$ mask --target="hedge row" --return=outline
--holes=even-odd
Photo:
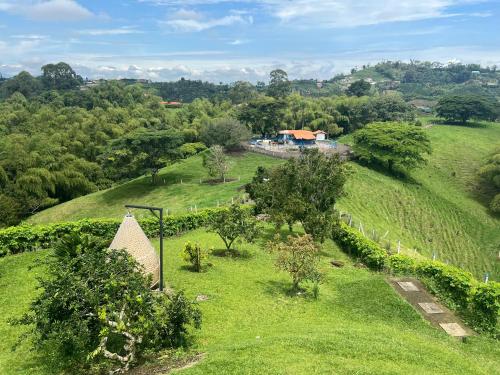
[[[7,255],[49,248],[64,235],[74,232],[98,236],[104,239],[112,240],[122,220],[114,219],[85,219],[80,221],[56,223],[45,225],[24,225],[6,228],[0,231],[0,257]],[[164,236],[170,236],[198,228],[206,224],[208,217],[215,212],[224,209],[220,208],[218,209],[209,209],[184,215],[176,216],[166,216],[164,219]],[[159,237],[159,221],[155,218],[146,218],[139,220],[140,225],[148,237]]]
[[[418,260],[402,254],[391,255],[377,243],[367,238],[357,230],[341,221],[333,233],[333,238],[341,247],[345,251],[358,258],[370,268],[378,271],[385,270],[397,275],[411,275],[419,277],[429,288],[433,292],[443,299],[462,316],[465,321],[477,331],[490,333],[495,337],[500,338],[500,283],[495,282],[483,283],[475,279],[472,274],[459,268],[438,261],[424,260]]]

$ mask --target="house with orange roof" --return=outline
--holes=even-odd
[[[314,133],[310,131],[306,130],[283,130],[278,133],[278,143],[283,143],[285,144],[290,143],[295,144],[301,146],[305,146],[314,145],[316,141],[316,137]]]

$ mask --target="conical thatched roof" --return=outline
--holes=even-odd
[[[153,285],[157,284],[159,280],[159,258],[153,246],[133,215],[129,214],[124,217],[124,218],[109,248],[119,250],[124,249],[132,255],[139,263],[143,265],[144,269],[147,274],[152,274],[153,280]]]

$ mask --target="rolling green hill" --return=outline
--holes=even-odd
[[[188,297],[193,299],[200,294],[206,295],[209,300],[199,303],[203,313],[202,329],[194,333],[194,351],[204,354],[203,361],[180,372],[184,374],[388,374],[458,374],[494,374],[500,366],[500,348],[495,340],[484,337],[471,337],[465,344],[433,327],[426,321],[387,284],[383,275],[354,267],[350,260],[329,240],[323,245],[321,268],[324,276],[318,301],[308,293],[293,297],[287,294],[290,284],[288,275],[273,268],[273,256],[264,250],[264,244],[272,235],[270,230],[254,245],[245,244],[238,248],[247,256],[236,258],[211,255],[208,261],[213,265],[204,273],[195,273],[188,271],[178,254],[186,241],[196,241],[207,247],[222,248],[223,244],[219,238],[200,229],[184,235],[166,239],[165,272],[167,283],[176,290],[184,289]],[[43,357],[30,349],[27,343],[22,344],[14,353],[10,349],[23,329],[8,325],[7,320],[24,312],[31,298],[37,293],[35,277],[44,271],[40,268],[29,271],[28,267],[47,255],[48,250],[0,258],[0,373],[4,375],[46,375],[56,373],[49,357]],[[342,260],[347,264],[342,268],[332,268],[329,262],[332,258]]]
[[[486,156],[500,144],[500,124],[485,123],[480,126],[470,127],[427,125],[426,129],[432,141],[433,153],[430,157],[428,165],[412,173],[409,180],[401,180],[353,163],[353,174],[347,186],[347,196],[341,199],[337,208],[352,214],[356,223],[361,222],[366,233],[371,235],[373,229],[381,237],[391,242],[392,249],[396,248],[397,241],[401,240],[403,247],[430,257],[435,253],[438,259],[449,262],[470,270],[478,277],[482,277],[484,272],[489,272],[492,279],[500,279],[500,271],[497,256],[500,249],[500,218],[492,216],[481,202],[480,191],[477,186],[476,171]],[[153,187],[145,176],[120,186],[73,200],[41,212],[30,219],[31,223],[40,223],[79,219],[87,217],[121,217],[124,203],[135,203],[159,205],[180,214],[195,205],[199,208],[214,206],[242,193],[239,188],[250,179],[258,166],[272,166],[282,161],[255,154],[249,153],[231,157],[233,167],[230,174],[238,180],[221,185],[200,184],[200,178],[206,178],[206,173],[201,164],[201,157],[195,157],[164,169],[160,175],[164,184]]]
[[[199,183],[208,178],[206,169],[202,165],[202,156],[197,156],[187,159],[163,169],[159,175],[160,184],[151,185],[151,177],[142,177],[131,181],[119,186],[75,199],[45,210],[30,218],[29,223],[42,223],[74,220],[91,217],[121,217],[124,213],[124,204],[131,203],[153,205],[168,208],[171,213],[176,214],[186,213],[191,207],[198,209],[217,206],[218,202],[222,205],[230,202],[232,198],[242,195],[241,187],[250,181],[254,174],[257,166],[269,167],[278,164],[280,160],[252,153],[232,155],[229,159],[230,169],[228,178],[234,180],[223,184],[217,184]]]

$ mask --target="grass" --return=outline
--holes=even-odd
[[[202,329],[193,333],[194,342],[193,350],[205,353],[204,359],[193,367],[183,370],[182,374],[388,374],[423,374],[428,373],[451,374],[495,374],[500,366],[500,349],[498,342],[482,337],[474,337],[464,344],[429,325],[412,307],[400,298],[386,282],[383,275],[356,268],[332,242],[325,243],[322,254],[321,267],[324,276],[319,299],[315,300],[308,294],[293,297],[289,295],[290,280],[287,274],[276,271],[273,265],[273,256],[263,250],[264,239],[253,245],[237,245],[246,256],[241,258],[210,256],[208,261],[213,265],[201,274],[188,271],[179,255],[185,241],[197,241],[206,247],[223,248],[220,238],[201,229],[184,235],[166,240],[165,272],[167,283],[175,289],[184,289],[191,299],[202,293],[210,299],[199,304],[203,314]],[[34,274],[27,271],[27,267],[47,252],[39,252],[7,257],[0,260],[0,357],[0,373],[4,375],[25,374],[52,374],[45,361],[25,345],[15,352],[10,352],[10,347],[19,333],[19,328],[8,327],[6,320],[23,312],[36,292]],[[345,268],[332,268],[328,263],[332,258],[346,261]]]
[[[352,176],[347,186],[347,196],[339,201],[338,209],[352,213],[356,223],[362,222],[366,232],[371,234],[372,230],[389,240],[394,250],[399,239],[408,251],[416,251],[430,258],[435,252],[436,258],[470,270],[480,279],[486,271],[490,274],[490,279],[500,280],[500,263],[496,260],[500,249],[500,218],[491,215],[485,205],[481,190],[477,188],[476,172],[484,160],[500,143],[500,123],[483,123],[475,126],[456,126],[436,125],[425,129],[432,141],[433,152],[429,159],[428,165],[411,173],[409,179],[402,180],[354,163]],[[283,161],[256,154],[248,153],[241,156],[231,157],[233,166],[230,174],[235,177],[241,176],[241,180],[219,185],[199,184],[199,178],[206,178],[206,173],[202,166],[200,157],[191,158],[163,170],[159,178],[166,183],[159,186],[152,186],[147,178],[140,178],[118,187],[73,200],[41,212],[30,219],[31,223],[39,223],[81,219],[87,217],[121,217],[124,203],[134,203],[159,205],[177,213],[183,213],[196,204],[198,208],[216,206],[218,202],[229,201],[231,197],[243,193],[237,189],[250,180],[258,166],[273,166]],[[349,135],[342,140],[350,141]]]
[[[420,254],[430,257],[435,253],[438,259],[449,262],[469,270],[481,278],[484,272],[489,272],[492,279],[500,279],[500,262],[496,261],[500,248],[500,217],[491,215],[483,202],[476,175],[478,169],[489,154],[500,145],[500,124],[485,123],[477,127],[469,127],[436,125],[426,129],[432,143],[433,151],[426,166],[411,173],[408,181],[398,179],[353,163],[353,175],[347,186],[348,195],[340,201],[339,208],[352,213],[356,221],[362,223],[366,232],[370,233],[372,228],[382,237],[388,230],[387,238],[392,239],[392,249],[395,249],[397,240],[401,240],[403,245],[410,249],[417,249]]]
[[[121,217],[124,213],[124,205],[128,203],[134,203],[146,205],[154,205],[168,208],[171,213],[183,214],[189,211],[190,207],[198,209],[217,206],[218,202],[222,204],[230,202],[232,197],[238,197],[243,193],[240,188],[251,180],[258,166],[270,167],[277,164],[280,160],[253,153],[231,155],[229,159],[230,166],[229,175],[235,181],[212,185],[199,182],[209,178],[206,170],[202,165],[202,157],[198,156],[187,159],[163,169],[159,175],[160,184],[152,185],[150,176],[139,178],[113,188],[81,197],[45,210],[31,217],[28,221],[32,223],[43,223],[65,221],[71,221],[91,217]]]

